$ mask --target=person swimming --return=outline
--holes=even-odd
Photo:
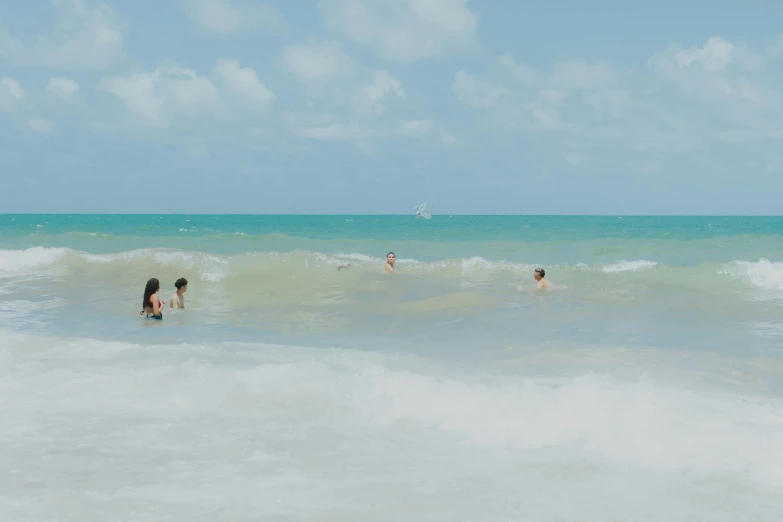
[[[545,279],[545,270],[542,268],[536,268],[534,271],[534,278],[538,283],[538,289],[550,288],[552,285],[550,281]]]
[[[352,265],[353,264],[348,263],[346,264],[344,264],[337,267],[337,270],[349,269]]]
[[[394,272],[394,264],[396,259],[396,255],[392,252],[389,252],[386,257],[386,262],[384,265],[384,270],[388,272]]]
[[[162,308],[165,303],[165,300],[160,300],[157,295],[157,293],[160,289],[160,285],[159,280],[155,278],[151,278],[146,285],[143,298],[143,309],[140,313],[140,315],[146,314],[146,318],[149,319],[162,320]]]
[[[178,308],[185,309],[185,302],[184,295],[187,290],[188,281],[184,278],[179,278],[175,283],[176,292],[172,296],[170,302],[170,308],[174,309]]]

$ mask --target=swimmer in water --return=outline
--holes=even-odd
[[[184,295],[187,290],[188,281],[184,278],[179,278],[175,283],[176,292],[172,296],[170,302],[170,308],[174,309],[178,308],[185,309],[185,304]]]
[[[534,271],[534,277],[538,284],[538,288],[541,289],[550,288],[552,285],[550,281],[545,279],[545,270],[542,268],[536,268]]]
[[[160,285],[159,280],[155,278],[151,278],[146,285],[143,298],[143,309],[140,313],[140,315],[146,314],[146,318],[149,319],[162,320],[162,310],[165,300],[160,300],[157,295],[157,293],[160,289]]]
[[[384,270],[388,272],[394,272],[394,264],[396,259],[396,255],[392,252],[389,252],[386,257],[386,262],[384,265]]]
[[[349,262],[348,264],[344,264],[337,267],[337,269],[338,271],[343,269],[347,269],[351,267],[352,266]]]

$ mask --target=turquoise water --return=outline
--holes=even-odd
[[[141,519],[233,520],[261,516],[290,520],[779,520],[783,507],[783,454],[778,447],[783,429],[783,217],[657,217],[437,216],[423,221],[407,216],[1,215],[0,224],[0,406],[7,427],[0,431],[0,466],[13,471],[1,481],[6,519],[108,520],[120,509]],[[165,310],[163,322],[144,321],[138,314],[146,280],[160,278],[162,298],[169,300],[177,277],[189,279],[185,310]],[[542,265],[555,288],[539,292],[531,274]],[[399,257],[394,275],[381,267],[389,250]]]
[[[1,269],[20,278],[10,283],[27,300],[38,303],[42,292],[58,302],[27,321],[62,334],[146,339],[146,330],[137,330],[128,317],[136,307],[145,281],[153,276],[163,281],[162,296],[168,299],[178,276],[190,279],[188,299],[198,312],[181,318],[189,327],[174,331],[164,328],[157,335],[255,341],[262,334],[280,341],[286,332],[306,337],[309,345],[364,343],[372,336],[374,346],[417,336],[448,343],[466,336],[491,336],[498,344],[528,341],[608,342],[703,350],[731,350],[747,336],[765,332],[751,351],[775,353],[778,295],[783,285],[779,262],[783,253],[783,219],[762,217],[621,217],[436,216],[428,221],[402,216],[50,216],[18,215],[0,217]],[[560,289],[545,296],[532,290],[532,268],[542,265]],[[388,250],[398,253],[398,273],[394,282],[378,271]],[[351,271],[336,271],[338,265],[352,263]]]
[[[297,246],[296,241],[342,241],[342,245],[353,245],[357,241],[400,241],[446,243],[461,243],[464,248],[473,250],[472,243],[483,245],[490,242],[549,243],[619,240],[654,241],[720,241],[744,236],[750,245],[754,239],[779,240],[783,225],[783,217],[735,217],[541,216],[435,216],[432,220],[412,219],[408,216],[293,216],[205,215],[0,215],[0,237],[7,246],[40,246],[45,243],[55,246],[71,246],[81,240],[80,234],[105,238],[84,244],[94,249],[106,248],[114,237],[121,241],[145,240],[156,245],[162,241],[173,241],[180,244],[212,247],[208,252],[231,254],[258,250],[265,251],[286,240]],[[250,237],[240,240],[234,236]]]

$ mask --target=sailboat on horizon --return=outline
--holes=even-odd
[[[431,219],[432,215],[432,210],[431,206],[428,206],[427,202],[425,202],[414,208],[415,214],[416,219],[424,218],[425,219]]]

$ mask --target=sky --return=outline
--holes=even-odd
[[[69,0],[0,1],[0,213],[406,213],[427,200],[436,214],[781,214],[783,186],[783,12],[783,2],[675,1],[636,3],[616,0],[541,2],[510,0]]]

